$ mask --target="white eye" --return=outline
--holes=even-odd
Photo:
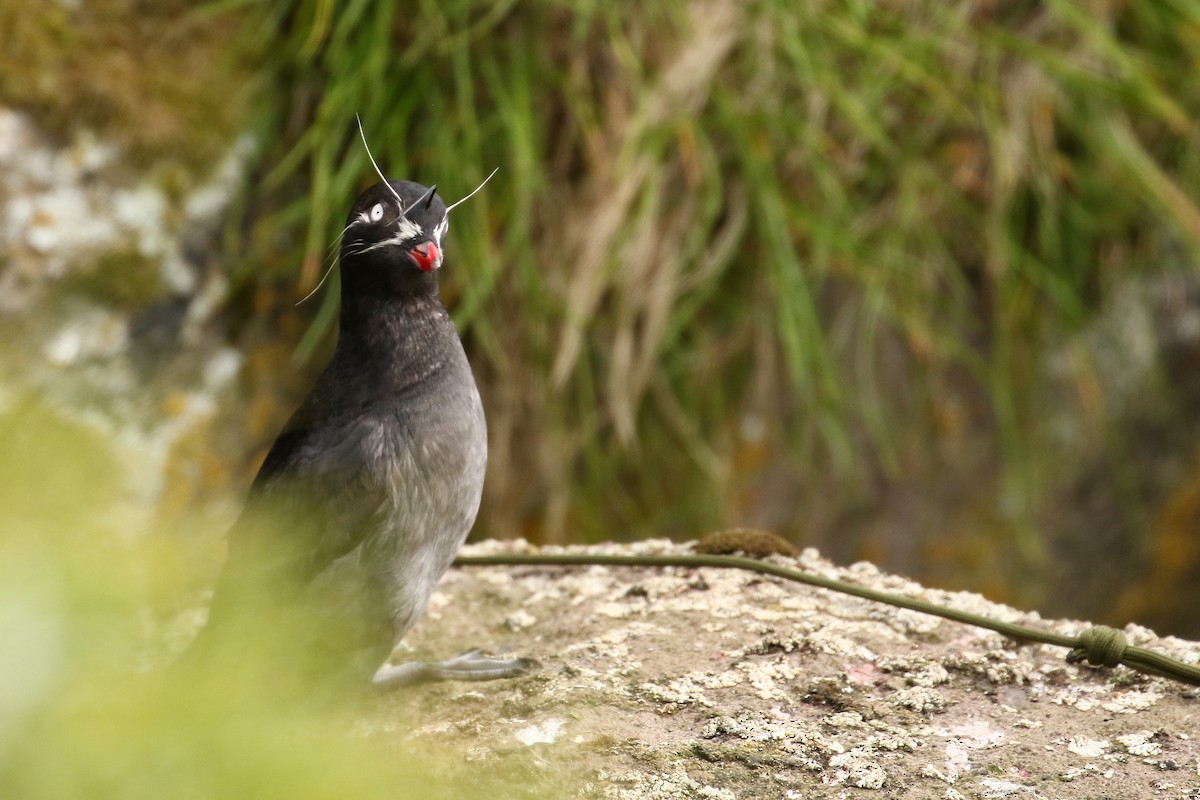
[[[384,208],[382,203],[378,203],[372,207],[369,213],[370,221],[377,222],[382,219],[384,212]]]

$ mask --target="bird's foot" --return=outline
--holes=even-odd
[[[502,658],[489,654],[478,648],[447,660],[438,662],[409,662],[381,667],[374,675],[371,683],[378,688],[388,688],[442,680],[463,680],[478,681],[517,677],[532,673],[540,664],[530,658]]]

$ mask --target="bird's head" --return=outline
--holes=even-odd
[[[365,190],[354,203],[342,234],[340,261],[344,308],[348,297],[394,297],[437,294],[437,283],[434,273],[442,264],[445,237],[448,231],[450,211],[477,193],[495,175],[496,169],[472,192],[449,206],[436,195],[437,185],[428,188],[414,182],[388,180],[371,154],[359,119],[360,134],[369,159],[382,181]]]
[[[351,209],[343,235],[341,257],[343,263],[368,262],[387,262],[397,270],[410,269],[431,272],[441,267],[444,242],[449,225],[448,209],[436,192],[437,186],[428,187],[409,181],[389,181],[371,186],[360,195]]]

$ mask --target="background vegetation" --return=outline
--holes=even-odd
[[[1197,206],[1200,12],[1187,3],[1048,3],[665,2],[631,11],[621,4],[397,3],[277,0],[246,5],[248,25],[270,89],[253,117],[263,148],[250,197],[250,265],[271,264],[308,290],[322,273],[324,248],[340,228],[348,201],[373,176],[352,124],[358,112],[385,170],[462,194],[498,165],[499,177],[455,215],[446,292],[463,330],[487,401],[494,453],[480,532],[549,541],[694,534],[729,523],[767,526],[845,557],[867,556],[911,573],[1038,602],[1036,586],[1055,580],[1054,551],[1110,550],[1117,571],[1146,560],[1164,487],[1144,485],[1136,450],[1143,435],[1123,428],[1129,397],[1144,392],[1173,410],[1152,424],[1174,430],[1187,403],[1172,395],[1181,364],[1162,366],[1156,336],[1126,325],[1146,291],[1190,296],[1200,225]],[[1090,537],[1059,547],[1054,540],[1075,521],[1057,514],[1081,482],[1099,483],[1119,542]],[[299,349],[307,355],[328,337],[337,297],[329,290]],[[1194,464],[1195,431],[1178,454]]]
[[[444,282],[487,402],[493,454],[478,534],[557,542],[668,535],[682,539],[731,524],[767,527],[842,560],[865,557],[929,583],[970,588],[1053,615],[1140,622],[1200,639],[1200,276],[1200,10],[1191,2],[665,1],[657,4],[286,0],[48,3],[0,2],[0,109],[17,108],[63,144],[83,130],[120,149],[123,169],[178,195],[196,184],[247,127],[258,147],[221,241],[189,243],[196,261],[233,279],[219,317],[201,331],[242,349],[241,391],[219,421],[177,441],[166,466],[157,526],[220,535],[213,517],[193,514],[212,493],[241,494],[263,452],[330,349],[337,281],[297,310],[292,303],[316,284],[350,201],[373,177],[352,122],[358,112],[384,169],[462,195],[499,165],[488,188],[455,213]],[[446,796],[501,795],[529,776],[496,776],[496,786],[447,781],[439,756],[378,736],[359,747],[342,735],[355,721],[234,691],[222,680],[180,684],[129,676],[129,655],[147,636],[133,621],[147,608],[198,601],[197,562],[216,563],[206,543],[168,534],[128,546],[144,519],[113,499],[129,497],[96,419],[110,414],[86,380],[62,396],[17,391],[29,354],[12,318],[49,315],[5,296],[0,404],[0,795],[27,796],[290,796],[446,791]],[[204,317],[211,298],[166,296],[156,267],[121,253],[56,288],[131,309]],[[153,354],[188,344],[156,331],[141,351],[130,319],[133,360],[87,363],[90,375],[117,367],[156,386],[147,403],[164,416],[189,405],[179,383],[202,368],[163,370]]]
[[[204,333],[232,341],[245,355],[240,388],[220,425],[201,428],[172,452],[160,514],[166,530],[211,493],[236,496],[331,345],[337,282],[297,309],[292,304],[315,284],[352,197],[374,179],[352,123],[358,112],[385,170],[462,195],[497,165],[502,169],[486,190],[455,212],[444,283],[488,403],[493,458],[477,535],[525,536],[537,542],[694,535],[729,525],[765,526],[841,560],[867,558],[930,583],[966,587],[1043,611],[1120,622],[1130,618],[1194,635],[1200,580],[1200,369],[1200,285],[1196,277],[1200,12],[1182,0],[1151,3],[663,2],[632,11],[618,4],[244,0],[56,4],[31,15],[24,3],[0,0],[0,97],[64,140],[84,129],[119,147],[127,167],[178,193],[199,181],[239,130],[252,130],[258,147],[221,242],[191,244],[205,266],[234,278],[221,318]],[[100,286],[127,254],[61,286],[157,313],[202,316],[209,299],[163,297],[161,281]],[[188,373],[136,366],[149,381]]]

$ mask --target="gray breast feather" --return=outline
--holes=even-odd
[[[473,525],[481,499],[487,453],[486,429],[477,393],[472,386],[466,403],[445,403],[440,412],[422,420],[419,437],[409,436],[407,426],[396,424],[395,420],[378,419],[365,434],[361,444],[365,459],[373,463],[367,474],[380,476],[385,506],[374,518],[374,529],[366,535],[362,556],[381,584],[391,587],[389,602],[396,628],[405,631],[423,609],[438,580],[447,569]]]

